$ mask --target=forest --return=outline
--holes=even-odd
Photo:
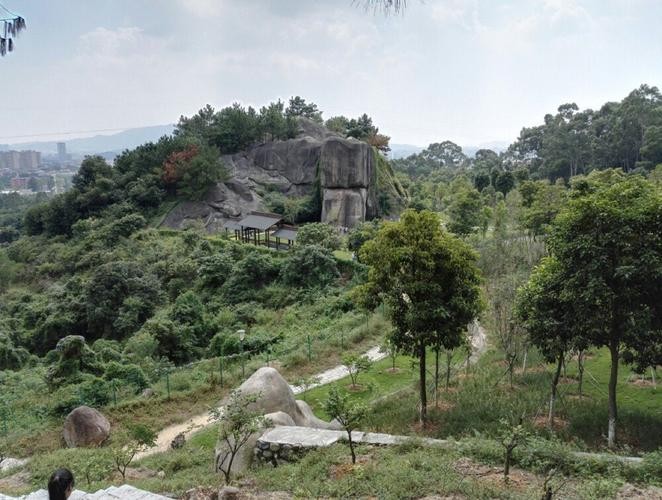
[[[200,226],[181,231],[161,229],[158,224],[177,201],[199,199],[213,184],[230,179],[220,157],[261,143],[294,137],[300,116],[320,123],[338,134],[367,142],[381,155],[387,154],[389,140],[367,116],[323,118],[317,106],[297,96],[256,109],[238,104],[216,111],[208,105],[191,117],[181,117],[173,135],[122,153],[112,166],[99,157],[86,157],[69,191],[48,200],[0,196],[0,456],[41,456],[30,465],[30,485],[37,485],[54,460],[62,458],[58,437],[63,417],[82,403],[105,411],[115,426],[128,428],[136,418],[155,431],[215,404],[248,371],[276,361],[285,375],[297,381],[339,361],[346,352],[384,344],[394,365],[365,367],[363,390],[344,392],[372,408],[362,425],[373,431],[462,440],[465,452],[477,460],[498,461],[504,436],[522,441],[514,459],[518,466],[538,474],[566,474],[573,488],[587,488],[586,497],[614,492],[626,481],[659,486],[662,438],[662,399],[656,385],[657,369],[662,363],[662,95],[657,88],[643,85],[620,101],[581,111],[576,104],[563,104],[540,125],[525,128],[503,153],[482,149],[470,158],[452,141],[431,144],[419,154],[389,162],[407,192],[408,206],[398,221],[365,221],[344,235],[323,223],[303,224],[295,248],[283,253],[239,243],[225,234],[208,234]],[[188,451],[153,459],[152,466],[169,469],[173,490],[181,490],[193,476],[211,484],[213,476],[201,464],[210,444],[193,441]],[[645,457],[643,469],[571,462],[568,451],[612,451]],[[489,350],[475,365],[461,364],[472,353],[464,332],[476,318],[487,332]],[[303,469],[289,470],[288,479],[256,472],[261,488],[275,488],[278,481],[295,481]],[[311,475],[302,496],[340,495]],[[328,388],[309,391],[314,410],[322,416]],[[105,485],[111,474],[102,467],[87,471],[89,484]],[[94,460],[103,465],[108,458],[101,448]],[[154,389],[157,398],[143,398],[145,389]],[[331,460],[335,451],[321,453],[319,460]],[[502,494],[491,486],[480,494]],[[312,220],[310,206],[300,221]],[[414,473],[407,481],[427,481]],[[421,267],[405,274],[412,261]],[[248,329],[245,341],[236,332]]]

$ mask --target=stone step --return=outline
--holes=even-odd
[[[126,500],[169,500],[167,497],[139,489],[125,484],[118,487],[114,486],[92,493],[87,493],[76,489],[69,498],[69,500],[115,500],[119,499]],[[11,497],[0,494],[0,500],[49,500],[48,490],[42,489],[20,497]]]

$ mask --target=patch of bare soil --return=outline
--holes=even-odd
[[[556,416],[554,419],[553,428],[556,431],[564,430],[569,426],[569,422],[561,417]],[[547,428],[548,426],[547,416],[541,415],[533,419],[533,425],[538,428]]]
[[[397,367],[395,368],[389,368],[384,370],[386,373],[395,374],[400,372],[401,371],[399,367],[398,369]]]
[[[563,376],[559,378],[559,384],[572,384],[577,382],[577,380],[573,378],[569,377],[563,377]]]
[[[374,458],[373,455],[358,455],[357,458],[357,463],[355,464],[349,462],[337,464],[330,466],[329,471],[329,477],[335,480],[341,479],[351,473],[356,469],[361,467],[366,464],[371,462]]]
[[[546,371],[546,367],[543,365],[535,365],[533,366],[527,366],[526,370],[523,370],[522,367],[519,367],[514,370],[514,373],[518,375],[526,374],[531,373],[541,373]]]
[[[632,380],[628,383],[637,387],[647,388],[650,387],[656,387],[656,383],[655,385],[652,380],[644,379],[637,378],[637,379]]]
[[[469,476],[494,485],[505,486],[511,489],[525,491],[532,485],[538,484],[540,482],[537,476],[531,473],[518,469],[511,468],[507,482],[503,475],[503,469],[499,467],[495,467],[479,464],[468,458],[463,457],[456,461],[453,467],[456,472],[464,476]]]
[[[23,490],[30,487],[30,474],[26,471],[21,471],[6,477],[0,479],[0,490],[11,492]]]
[[[449,410],[455,407],[455,403],[441,399],[436,403],[433,401],[428,404],[428,412],[444,412]]]
[[[433,495],[422,497],[418,500],[465,500],[468,498],[465,496],[461,495],[457,495],[453,495],[445,496]]]
[[[366,389],[365,385],[359,384],[348,384],[346,387],[349,392],[360,393],[360,392],[364,392]]]
[[[570,394],[563,396],[571,400],[576,400],[580,401],[584,400],[588,400],[592,399],[592,397],[585,393],[580,396],[579,394]]]
[[[130,467],[126,471],[126,478],[136,480],[141,479],[152,478],[157,476],[157,471],[143,467],[134,468]]]
[[[616,499],[621,500],[662,500],[662,489],[654,486],[642,487],[630,484],[626,484],[616,493]]]

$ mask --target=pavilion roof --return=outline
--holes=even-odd
[[[283,219],[281,215],[257,212],[253,212],[236,223],[241,227],[246,228],[256,229],[264,231],[280,223]]]
[[[297,228],[290,226],[283,226],[273,233],[270,237],[285,239],[292,241],[295,241],[297,237]]]

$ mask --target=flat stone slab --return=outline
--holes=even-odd
[[[292,446],[305,447],[327,447],[341,440],[345,433],[342,431],[293,426],[278,426],[264,433],[259,439],[261,441],[280,444],[287,444]]]
[[[78,490],[73,491],[68,500],[115,500],[119,499],[128,500],[171,500],[164,496],[138,489],[132,486],[126,484],[118,487],[113,486],[104,490],[100,490],[94,493],[88,493]],[[42,489],[25,496],[17,497],[11,497],[0,494],[0,500],[49,500],[48,490]]]
[[[260,437],[259,441],[302,447],[325,447],[348,439],[346,431],[340,431],[294,426],[278,426],[267,431]],[[410,441],[412,437],[377,433],[373,433],[358,431],[353,431],[352,440],[357,443],[381,445],[396,445]],[[417,442],[427,446],[447,446],[449,441],[428,438],[415,438]]]

